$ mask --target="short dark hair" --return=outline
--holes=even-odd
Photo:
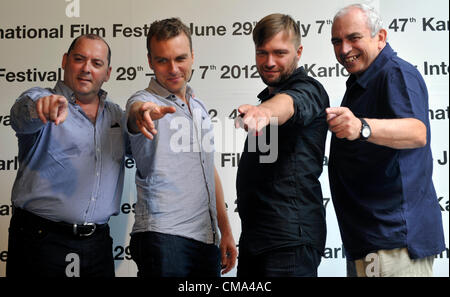
[[[82,38],[85,38],[93,40],[100,40],[104,42],[107,46],[108,50],[107,61],[108,59],[108,66],[110,66],[111,58],[111,50],[107,42],[101,37],[95,34],[84,34],[75,38],[70,45],[69,50],[68,48],[67,55],[68,53],[68,56],[75,46],[78,40]]]
[[[190,29],[178,18],[169,18],[167,19],[161,20],[153,22],[151,25],[146,39],[148,55],[150,56],[151,52],[150,43],[152,38],[155,37],[157,41],[166,40],[175,37],[183,33],[188,37],[191,53],[192,51],[192,42]]]
[[[292,33],[293,37],[294,44],[297,48],[301,43],[301,38],[299,26],[294,20],[291,16],[279,13],[275,13],[266,16],[259,21],[256,25],[253,31],[253,40],[257,48],[262,45],[281,31],[285,31],[287,33]]]

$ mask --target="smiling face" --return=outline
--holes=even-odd
[[[111,71],[111,67],[108,66],[108,61],[107,57],[108,53],[108,47],[101,39],[91,39],[83,37],[78,40],[72,50],[68,53],[64,54],[62,63],[62,67],[64,70],[64,82],[74,93],[77,100],[87,103],[97,99],[99,90],[104,82],[108,81]]]
[[[334,49],[336,58],[340,64],[344,66],[349,73],[357,75],[361,75],[373,62],[386,44],[386,32],[383,28],[372,38],[371,31],[367,23],[367,19],[364,13],[359,8],[353,8],[343,15],[340,16],[334,20],[332,28],[332,42]]]
[[[302,46],[300,45],[296,48],[295,43],[292,38],[291,34],[284,31],[282,31],[273,36],[272,38],[261,45],[256,47],[256,61],[257,69],[264,83],[270,87],[275,87],[286,80],[294,71],[297,67],[302,51]]]
[[[183,32],[175,37],[164,40],[157,40],[155,36],[151,39],[150,44],[151,51],[149,55],[149,64],[154,73],[159,84],[160,84],[170,92],[174,94],[185,101],[186,86],[191,76],[194,58],[188,38]]]

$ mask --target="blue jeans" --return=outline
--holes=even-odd
[[[309,246],[301,245],[301,246],[286,248],[275,249],[258,255],[253,255],[241,249],[239,251],[239,255],[237,271],[237,277],[243,278],[268,277],[317,277],[317,270],[321,260],[321,255],[317,250]]]
[[[154,232],[139,232],[131,235],[130,244],[130,250],[132,258],[136,263],[138,268],[138,277],[220,277],[221,264],[220,251],[216,245],[212,244],[206,244],[195,240],[173,235]]]

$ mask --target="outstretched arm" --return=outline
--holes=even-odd
[[[247,104],[241,105],[238,109],[241,118],[235,124],[236,128],[243,128],[247,131],[249,130],[259,132],[270,123],[271,118],[276,118],[278,121],[278,125],[281,125],[288,121],[294,114],[294,106],[292,97],[284,93],[280,93],[268,100],[256,106]]]

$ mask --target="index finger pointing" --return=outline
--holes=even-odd
[[[163,114],[170,113],[175,113],[176,111],[175,107],[171,106],[161,106],[161,108],[160,109]]]
[[[251,106],[252,105],[245,104],[238,107],[238,112],[241,114],[245,114]]]
[[[152,120],[150,115],[150,111],[148,110],[144,110],[142,116],[143,120],[147,125],[147,127],[151,130],[155,129],[154,128],[154,124]]]

